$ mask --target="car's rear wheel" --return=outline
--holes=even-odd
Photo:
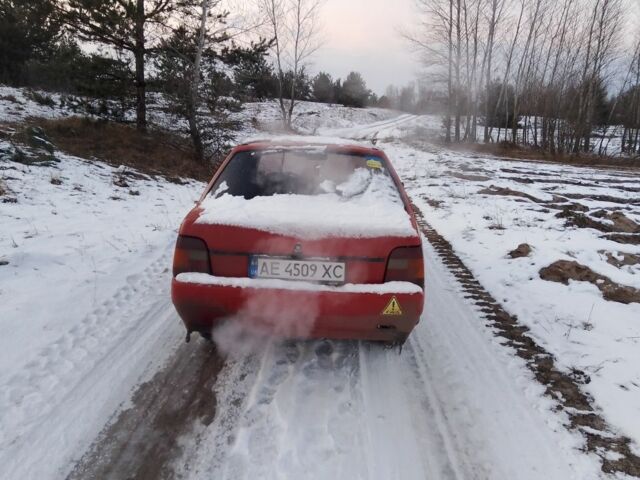
[[[212,342],[212,335],[210,331],[200,331],[198,332],[201,337],[202,338],[208,342]]]

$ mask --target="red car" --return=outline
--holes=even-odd
[[[421,240],[411,205],[399,179],[385,154],[379,149],[360,146],[309,142],[305,140],[273,140],[243,144],[233,149],[214,176],[197,204],[181,224],[173,264],[172,300],[187,329],[187,340],[193,331],[209,339],[213,327],[225,321],[240,322],[248,327],[287,337],[357,339],[403,343],[419,321],[424,305],[424,267]]]

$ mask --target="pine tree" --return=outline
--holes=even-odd
[[[333,103],[335,100],[334,83],[330,74],[324,72],[320,72],[314,77],[312,86],[314,99],[319,102],[326,103]]]
[[[357,72],[350,72],[342,85],[342,97],[341,101],[345,106],[364,107],[367,103],[370,93],[361,74]]]
[[[137,126],[139,130],[145,130],[147,125],[146,114],[146,87],[145,70],[147,55],[157,47],[157,42],[150,38],[148,31],[151,26],[160,26],[171,12],[176,8],[176,0],[69,0],[60,6],[62,17],[67,25],[84,40],[106,45],[116,50],[129,52],[134,57],[135,67],[136,101]]]
[[[52,49],[60,35],[60,23],[53,0],[0,0],[0,82],[18,85],[24,81],[24,67],[30,61],[45,58]]]
[[[311,80],[308,75],[305,67],[301,67],[296,74],[293,70],[286,71],[283,76],[281,82],[284,90],[282,95],[284,99],[293,100],[291,97],[291,92],[294,92],[295,101],[296,100],[311,100],[312,90]]]
[[[236,50],[237,58],[231,62],[235,64],[233,71],[233,78],[237,96],[244,99],[253,101],[268,98],[275,98],[277,95],[277,80],[274,74],[273,69],[268,60],[265,52],[258,48],[259,44],[253,44],[249,49],[241,51]],[[261,42],[267,48],[269,43]]]

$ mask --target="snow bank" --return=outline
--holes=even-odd
[[[395,237],[415,237],[417,233],[397,191],[390,178],[382,175],[371,174],[371,182],[362,194],[347,198],[334,193],[330,193],[312,196],[286,194],[258,197],[247,199],[226,194],[216,198],[209,196],[201,203],[202,212],[196,222],[203,224],[225,225],[252,228],[276,234],[308,239],[331,237],[356,238]]]
[[[66,478],[67,470],[128,396],[132,387],[170,355],[183,332],[169,296],[171,258],[178,225],[204,187],[199,181],[180,185],[156,178],[127,176],[130,188],[118,187],[113,182],[119,170],[99,162],[90,162],[56,152],[60,161],[51,167],[34,167],[0,159],[0,176],[10,193],[0,197],[0,365],[0,478]]]
[[[412,283],[397,281],[380,284],[347,284],[340,286],[331,286],[301,281],[291,281],[276,279],[263,279],[241,278],[218,277],[203,273],[182,273],[177,276],[176,280],[183,283],[187,283],[237,288],[292,290],[312,291],[317,292],[352,293],[369,293],[382,295],[391,294],[415,294],[423,292],[420,287]]]

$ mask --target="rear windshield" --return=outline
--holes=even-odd
[[[281,148],[238,152],[230,161],[211,189],[211,195],[217,197],[225,194],[242,197],[249,199],[260,196],[270,196],[282,194],[308,195],[337,194],[343,197],[351,197],[360,195],[369,189],[374,179],[383,180],[385,184],[395,186],[386,167],[385,161],[378,156],[331,152],[323,148]]]

